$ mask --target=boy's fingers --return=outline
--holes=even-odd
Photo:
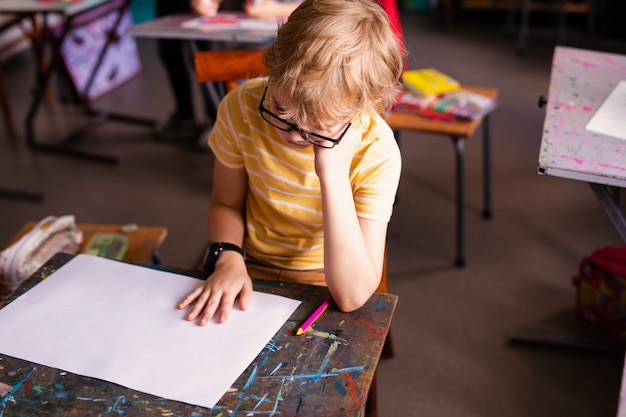
[[[189,320],[193,320],[197,317],[199,317],[199,324],[203,326],[207,324],[213,317],[219,306],[219,301],[222,297],[212,292],[207,298],[203,298],[198,301],[192,310],[189,316]],[[195,313],[192,317],[192,313]]]
[[[177,306],[177,308],[181,310],[186,308],[199,296],[202,291],[202,287],[199,287],[190,293],[182,300],[180,302]]]
[[[219,323],[223,323],[229,318],[233,303],[234,299],[229,302],[225,300],[223,300],[220,306],[220,308]]]
[[[203,290],[193,298],[192,302],[194,303],[192,307],[187,315],[187,320],[193,320],[199,316],[209,303],[213,293],[211,290]]]
[[[239,298],[239,302],[241,310],[246,310],[250,307],[252,297],[253,289],[252,285],[251,284],[249,285],[244,285],[240,294]]]

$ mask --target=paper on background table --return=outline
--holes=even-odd
[[[192,29],[197,29],[203,31],[230,29],[241,29],[248,30],[269,31],[276,32],[282,20],[271,18],[263,19],[250,17],[243,13],[224,13],[220,12],[215,16],[201,16],[186,21],[181,24],[181,28]]]
[[[153,395],[206,407],[213,407],[231,385],[261,351],[301,303],[296,300],[255,291],[250,308],[246,312],[234,308],[228,321],[222,325],[212,322],[203,327],[184,319],[185,312],[175,309],[176,302],[200,283],[199,279],[82,254],[76,257],[0,311],[0,324],[3,336],[0,340],[0,353],[85,376],[101,379]]]
[[[626,140],[626,81],[620,81],[601,105],[586,125],[586,129],[593,132],[611,136]]]

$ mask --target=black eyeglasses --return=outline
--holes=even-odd
[[[349,123],[339,137],[335,139],[304,130],[294,124],[279,117],[264,106],[264,102],[268,88],[266,86],[263,95],[259,105],[259,110],[262,118],[268,123],[274,127],[282,131],[287,132],[295,131],[299,133],[303,139],[316,146],[327,148],[333,148],[339,143],[350,127],[352,123]]]

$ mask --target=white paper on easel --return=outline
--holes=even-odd
[[[0,353],[85,376],[101,379],[153,395],[211,408],[266,345],[299,305],[300,301],[254,291],[250,308],[246,312],[233,307],[229,320],[223,324],[212,322],[203,327],[184,319],[185,312],[175,309],[176,302],[201,283],[199,279],[87,255],[79,255],[0,311],[0,325],[3,335],[0,339]]]
[[[586,129],[593,132],[626,140],[626,81],[620,81],[601,105],[586,125]]]

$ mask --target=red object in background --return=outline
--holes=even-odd
[[[398,40],[400,46],[403,53],[406,53],[405,43],[397,4],[396,0],[376,0],[379,5],[384,9],[388,16],[392,29]],[[404,66],[406,70],[408,67],[408,63],[405,57],[405,61]]]

